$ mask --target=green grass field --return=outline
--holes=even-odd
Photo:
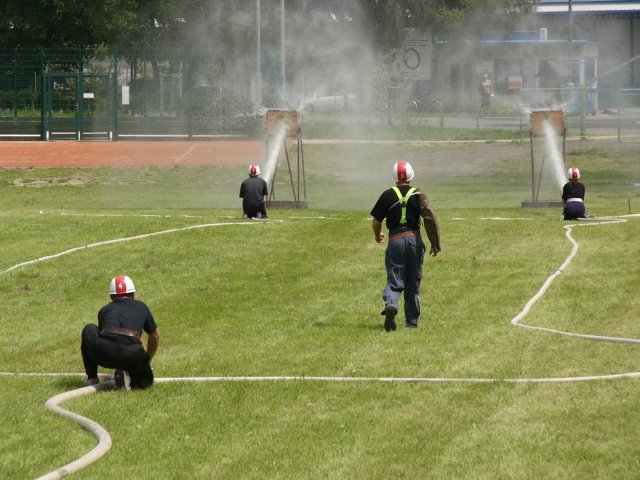
[[[0,371],[16,373],[71,373],[65,377],[0,375],[0,479],[33,479],[74,460],[96,446],[95,436],[43,407],[51,396],[83,386],[79,332],[108,300],[108,281],[116,274],[129,274],[160,325],[161,344],[153,366],[158,377],[275,376],[449,379],[441,382],[413,382],[280,380],[158,383],[147,391],[97,393],[70,401],[63,406],[104,426],[114,443],[107,455],[71,478],[184,479],[345,479],[421,478],[428,479],[638,479],[640,472],[640,378],[545,382],[499,381],[607,375],[640,371],[640,345],[592,341],[514,327],[510,322],[572,251],[557,209],[522,209],[519,203],[530,195],[529,144],[500,146],[310,145],[305,147],[309,210],[270,210],[270,221],[242,222],[238,191],[246,167],[111,169],[0,169]],[[640,217],[627,217],[625,223],[577,225],[571,233],[580,246],[576,257],[521,323],[571,332],[640,339],[639,297]],[[443,254],[425,260],[420,329],[384,333],[380,313],[385,279],[383,246],[374,243],[369,212],[380,192],[391,184],[390,167],[398,157],[410,160],[416,171],[415,185],[425,187],[440,218]],[[590,141],[570,144],[566,163],[579,166],[587,186],[587,211],[596,216],[640,214],[640,147]],[[152,237],[95,246],[7,271],[16,265],[94,243],[164,231]],[[276,186],[282,199],[287,193],[287,178],[279,177]],[[499,379],[484,383],[464,382],[468,379]]]

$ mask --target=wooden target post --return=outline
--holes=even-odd
[[[275,183],[278,159],[276,159],[267,202],[267,207],[294,208],[307,208],[306,185],[303,145],[301,131],[298,122],[298,112],[294,110],[269,109],[266,113],[266,153],[268,157],[272,148],[281,148],[282,152],[278,152],[278,157],[284,152],[293,194],[293,200],[275,200]],[[293,137],[297,143],[297,149],[295,171],[290,158],[287,144]],[[280,147],[273,142],[281,143]],[[285,128],[284,136],[281,132]]]
[[[546,160],[546,152],[543,152],[539,169],[536,168],[534,149],[534,139],[542,137],[547,138],[547,142],[553,140],[548,138],[551,133],[556,137],[562,137],[562,157],[563,163],[565,156],[566,135],[565,120],[565,115],[563,110],[556,110],[546,109],[531,111],[530,116],[531,175],[532,191],[532,196],[531,200],[522,202],[522,207],[555,207],[562,206],[562,200],[541,200],[539,196],[542,183],[544,170]]]

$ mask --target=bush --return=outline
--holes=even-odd
[[[7,90],[0,91],[0,110],[34,110],[40,108],[40,93],[29,89],[25,89],[17,91]]]

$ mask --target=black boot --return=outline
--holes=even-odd
[[[385,317],[384,328],[386,332],[392,331],[396,330],[395,316],[397,315],[397,310],[394,306],[390,305],[386,305],[382,313]]]

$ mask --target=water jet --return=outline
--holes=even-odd
[[[564,114],[563,110],[542,109],[544,110],[531,110],[530,115],[531,173],[531,183],[532,193],[531,200],[523,200],[520,206],[528,208],[551,207],[562,207],[561,192],[565,180],[564,173],[564,161],[565,155],[566,133]],[[550,197],[545,199],[541,194]]]
[[[269,187],[269,193],[267,201],[267,208],[291,208],[302,209],[307,208],[306,191],[306,183],[304,167],[304,156],[301,132],[298,122],[298,112],[294,110],[269,109],[266,113],[266,150],[267,154],[264,177]],[[276,200],[275,191],[275,182],[278,164],[283,152],[287,165],[293,196],[293,200]],[[297,153],[296,163],[292,166],[287,143],[293,137],[297,143]]]

